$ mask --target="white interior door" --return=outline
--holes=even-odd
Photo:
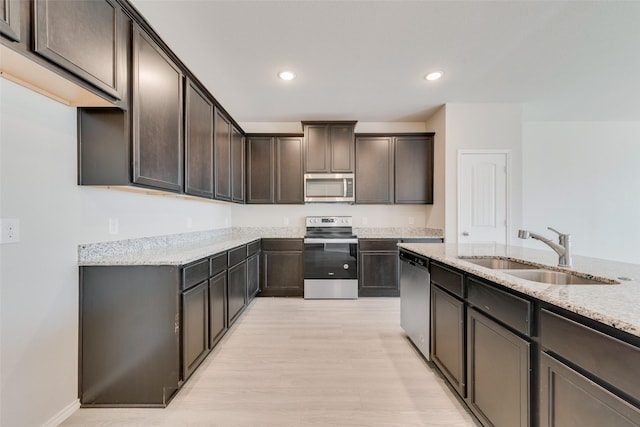
[[[509,151],[460,151],[458,159],[458,194],[458,243],[497,243],[506,244],[508,232],[508,213]]]

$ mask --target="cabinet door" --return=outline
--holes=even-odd
[[[214,142],[215,158],[215,198],[221,200],[231,200],[231,123],[220,111],[216,109],[215,116],[215,138]]]
[[[458,393],[464,398],[466,393],[465,380],[464,314],[464,303],[432,284],[431,289],[431,358]]]
[[[385,251],[361,251],[359,259],[359,296],[363,297],[384,296],[399,296],[398,263],[398,254],[397,250]]]
[[[355,165],[354,134],[354,124],[334,124],[329,126],[330,148],[330,172],[335,173],[353,173]]]
[[[499,427],[529,426],[530,370],[530,343],[473,309],[469,309],[467,321],[467,341],[468,405],[484,424]]]
[[[274,180],[274,166],[275,160],[274,145],[273,138],[269,137],[249,137],[247,141],[247,203],[258,203],[267,204],[274,203],[274,189],[275,185]]]
[[[227,272],[226,269],[209,280],[209,348],[213,348],[227,330]]]
[[[121,51],[124,47],[120,38],[126,35],[119,31],[119,20],[123,18],[115,0],[70,1],[36,0],[34,4],[35,22],[35,52],[45,57],[117,99],[122,97],[122,85],[118,78],[118,69],[127,58]],[[5,5],[5,11],[13,12],[13,5],[6,0],[0,0]]]
[[[193,195],[213,198],[213,103],[188,79],[186,87],[185,115],[186,127],[185,140],[186,154],[185,193]]]
[[[244,308],[246,301],[247,277],[247,265],[246,261],[242,261],[242,262],[228,269],[228,324],[230,327]]]
[[[198,366],[207,354],[209,347],[208,322],[208,308],[209,304],[208,289],[208,281],[205,281],[182,293],[182,343],[183,365],[183,379],[187,379]]]
[[[232,126],[231,132],[231,175],[232,201],[240,203],[244,203],[245,199],[245,139],[241,132],[234,126]]]
[[[541,353],[540,360],[540,427],[566,426],[597,427],[605,426],[630,427],[640,425],[640,409],[622,399],[545,353]]]
[[[183,182],[183,137],[182,74],[180,70],[151,38],[138,27],[134,27],[133,42],[133,153],[134,157],[133,178],[134,183],[178,192],[182,190]]]
[[[20,2],[17,0],[0,0],[0,34],[8,38],[13,41],[20,41],[21,36],[20,25]]]
[[[247,259],[247,302],[250,302],[256,295],[259,291],[259,255],[255,254]]]
[[[303,274],[303,264],[304,266],[303,253],[300,251],[263,251],[262,260],[262,282],[263,286],[261,295],[266,296],[302,296],[304,291]]]
[[[371,204],[392,204],[394,200],[393,192],[394,182],[393,172],[394,170],[394,164],[393,137],[360,137],[356,139],[356,172],[355,176],[356,184],[356,203]]]
[[[276,203],[285,204],[302,204],[304,201],[303,186],[303,139],[299,137],[278,137],[276,141]]]
[[[329,128],[328,124],[310,124],[304,126],[305,140],[305,173],[315,173],[330,172],[330,158],[329,135]]]
[[[400,204],[429,204],[433,203],[433,137],[397,137],[395,143],[395,203]]]

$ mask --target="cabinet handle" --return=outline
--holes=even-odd
[[[465,231],[465,232],[462,233],[463,236],[469,236],[469,233]]]

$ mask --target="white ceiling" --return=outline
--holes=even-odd
[[[402,122],[423,121],[445,103],[523,103],[526,120],[640,120],[640,1],[615,2],[611,1],[359,1],[131,0],[159,34],[238,122],[294,122],[302,120],[351,119],[366,122]],[[292,82],[278,81],[277,72],[291,68],[299,76]],[[438,82],[426,82],[425,73],[440,68],[447,74]]]

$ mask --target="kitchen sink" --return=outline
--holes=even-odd
[[[480,258],[474,257],[466,257],[462,256],[457,258],[473,264],[487,268],[494,269],[515,269],[519,270],[532,269],[539,269],[540,267],[536,266],[513,260],[504,259],[497,257],[484,257]]]
[[[559,285],[594,285],[619,284],[619,282],[609,279],[593,279],[580,276],[572,273],[562,272],[540,269],[536,270],[518,270],[504,271],[504,273],[523,279],[541,283]]]

